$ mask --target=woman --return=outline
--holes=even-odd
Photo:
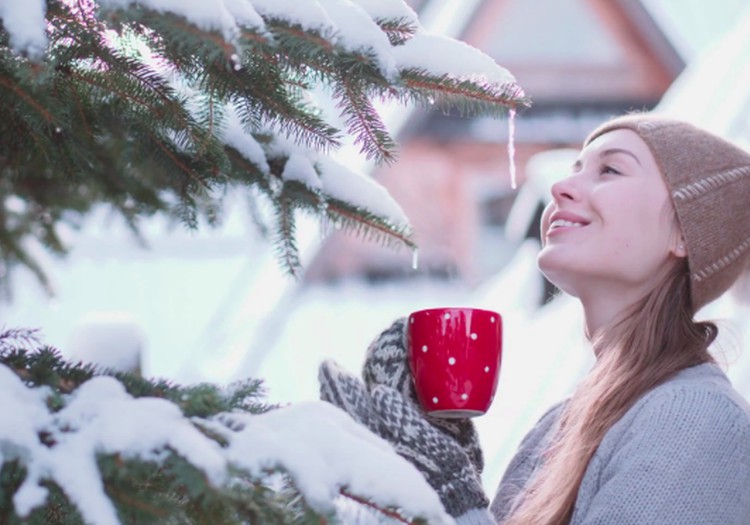
[[[714,323],[694,321],[695,312],[727,291],[750,264],[750,155],[726,141],[686,123],[647,114],[618,117],[600,126],[588,137],[570,176],[552,186],[552,198],[541,223],[543,246],[537,259],[540,270],[560,289],[580,299],[596,363],[569,400],[551,409],[526,436],[504,474],[489,510],[478,479],[483,464],[471,421],[442,422],[425,416],[415,405],[405,361],[403,322],[398,321],[370,346],[363,373],[364,384],[329,362],[320,367],[321,394],[393,444],[396,450],[422,471],[458,524],[588,524],[749,524],[750,515],[750,408],[714,363],[708,349],[718,334]]]

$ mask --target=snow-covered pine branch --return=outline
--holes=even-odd
[[[137,232],[141,218],[156,213],[174,215],[189,227],[219,221],[223,195],[231,188],[251,188],[282,215],[290,208],[366,233],[376,239],[413,247],[409,222],[396,202],[373,180],[328,159],[345,142],[353,142],[364,156],[379,162],[395,160],[398,147],[377,109],[377,101],[455,108],[467,113],[497,116],[529,103],[510,73],[480,51],[456,40],[426,33],[415,14],[402,0],[59,0],[23,2],[0,0],[0,93],[6,103],[0,109],[0,167],[10,187],[4,189],[5,221],[0,223],[0,250],[6,266],[25,265],[43,278],[44,272],[24,246],[32,238],[59,254],[67,251],[56,225],[80,220],[95,204],[104,203],[118,211]],[[297,261],[292,230],[281,223],[272,225],[284,261]],[[283,193],[280,189],[291,180],[299,183],[294,191]],[[287,269],[294,274],[297,263],[291,262]]]
[[[38,348],[35,333],[7,330],[0,335],[0,396],[4,401],[0,416],[0,492],[6,495],[0,509],[3,520],[28,519],[30,523],[106,525],[164,523],[181,516],[188,524],[203,516],[225,525],[245,523],[266,515],[269,523],[304,523],[299,516],[334,516],[341,494],[408,519],[420,517],[437,524],[450,522],[435,494],[418,471],[382,440],[333,405],[323,402],[309,402],[283,407],[264,407],[260,382],[251,380],[221,389],[208,385],[184,387],[67,362],[52,348]],[[301,495],[305,504],[294,503],[295,495]],[[285,479],[290,487],[281,491]]]

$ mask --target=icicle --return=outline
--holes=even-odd
[[[414,248],[412,251],[412,269],[417,271],[418,267],[418,248]]]
[[[515,130],[515,120],[516,112],[515,108],[510,108],[509,112],[508,131],[508,143],[507,148],[509,159],[509,167],[511,182],[511,189],[517,189],[515,154],[515,144],[514,140]]]
[[[319,215],[320,221],[320,230],[321,238],[327,237],[332,233],[334,229],[333,224],[333,220],[329,217],[327,212],[329,205],[326,199],[321,195],[319,195],[319,203],[317,207],[317,211]]]
[[[327,238],[332,233],[333,229],[332,223],[331,219],[324,215],[320,218],[320,226],[319,231],[321,240]]]

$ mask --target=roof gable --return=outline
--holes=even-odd
[[[554,63],[560,65],[575,65],[586,64],[606,66],[622,66],[625,60],[625,53],[611,33],[607,30],[594,12],[579,0],[508,0],[495,24],[495,31],[484,46],[485,50],[501,64],[512,62]]]
[[[485,51],[510,70],[535,102],[567,102],[580,100],[611,101],[625,100],[648,103],[657,100],[684,66],[683,61],[639,0],[485,0],[478,8],[463,37],[469,43]]]

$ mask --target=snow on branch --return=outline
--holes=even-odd
[[[205,417],[186,418],[179,407],[166,399],[131,396],[116,378],[105,376],[93,377],[74,390],[60,410],[55,412],[48,408],[50,387],[27,387],[11,369],[0,364],[0,396],[4,401],[0,416],[0,463],[19,461],[28,473],[13,499],[17,514],[23,517],[46,502],[49,491],[45,482],[52,481],[60,487],[87,523],[99,525],[120,525],[117,513],[104,488],[96,457],[103,454],[161,464],[172,454],[180,456],[204,474],[209,484],[217,487],[233,483],[231,469],[245,471],[260,479],[269,470],[281,468],[287,471],[310,507],[322,513],[334,512],[334,500],[344,491],[364,500],[399,509],[406,516],[423,517],[434,523],[451,523],[437,496],[414,467],[395,453],[389,444],[354,421],[343,411],[325,402],[310,402],[276,409],[260,414],[234,412]],[[207,435],[221,436],[221,444]]]

